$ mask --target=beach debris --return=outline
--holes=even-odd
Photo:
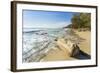
[[[71,55],[71,57],[75,57],[75,56],[79,55],[80,51],[80,49],[78,45],[77,44],[73,44],[72,48],[73,48]]]
[[[64,39],[62,39],[58,41],[57,43],[58,45],[56,46],[59,46],[60,50],[62,48],[66,49],[64,51],[68,52],[69,57],[70,56],[74,56],[79,53],[80,49],[78,45],[70,40],[67,40],[66,44],[64,41]],[[67,53],[66,52],[66,54],[67,54]]]

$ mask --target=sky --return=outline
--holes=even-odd
[[[52,11],[43,11],[29,10],[23,10],[23,27],[26,28],[59,28],[64,27],[70,24],[71,22],[71,20],[72,16],[76,13],[74,12],[66,12]]]

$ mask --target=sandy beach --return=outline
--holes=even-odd
[[[68,47],[66,46],[66,42],[65,38],[58,38],[57,41],[54,42],[58,45],[57,46],[51,47],[47,54],[41,61],[45,62],[46,61],[60,61],[63,60],[61,61],[68,60],[75,60],[76,58],[70,56],[70,54],[68,50]],[[76,34],[83,39],[85,39],[83,41],[78,44],[78,45],[82,51],[90,55],[91,51],[90,48],[90,44],[91,40],[90,42],[91,37],[90,39],[91,33],[90,31],[80,31],[80,32],[76,30],[74,30],[75,34]]]
[[[90,41],[91,37],[91,33],[92,32],[88,31],[83,32],[85,31],[80,32],[76,31],[77,34],[84,39],[86,39],[84,41],[79,44],[81,50],[85,52],[90,55],[91,51],[90,49],[91,47],[91,39]]]

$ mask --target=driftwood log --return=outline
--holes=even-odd
[[[80,51],[80,49],[78,45],[77,44],[73,44],[73,47],[71,55],[73,57],[77,57],[75,56],[79,55]]]
[[[57,43],[60,48],[64,48],[66,49],[62,51],[67,51],[69,56],[74,57],[79,54],[80,50],[79,46],[75,43],[70,40],[67,40],[67,42],[64,42],[64,40],[61,40],[57,42]]]

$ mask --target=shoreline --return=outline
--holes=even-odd
[[[66,46],[66,41],[64,37],[62,38],[57,38],[56,45],[57,43],[58,47],[52,47],[46,55],[41,61],[43,62],[50,61],[60,61],[64,60],[62,61],[67,60],[76,60],[76,58],[70,56],[69,52],[67,51],[69,50],[65,50],[69,48],[63,47]],[[91,52],[90,47],[90,41],[91,43],[90,38],[91,32],[89,31],[81,31],[79,32],[78,30],[74,30],[75,34],[76,34],[80,37],[84,39],[86,39],[78,44],[81,50],[86,53],[90,55]],[[62,42],[63,46],[61,45]],[[66,34],[66,36],[67,36],[67,35]]]

